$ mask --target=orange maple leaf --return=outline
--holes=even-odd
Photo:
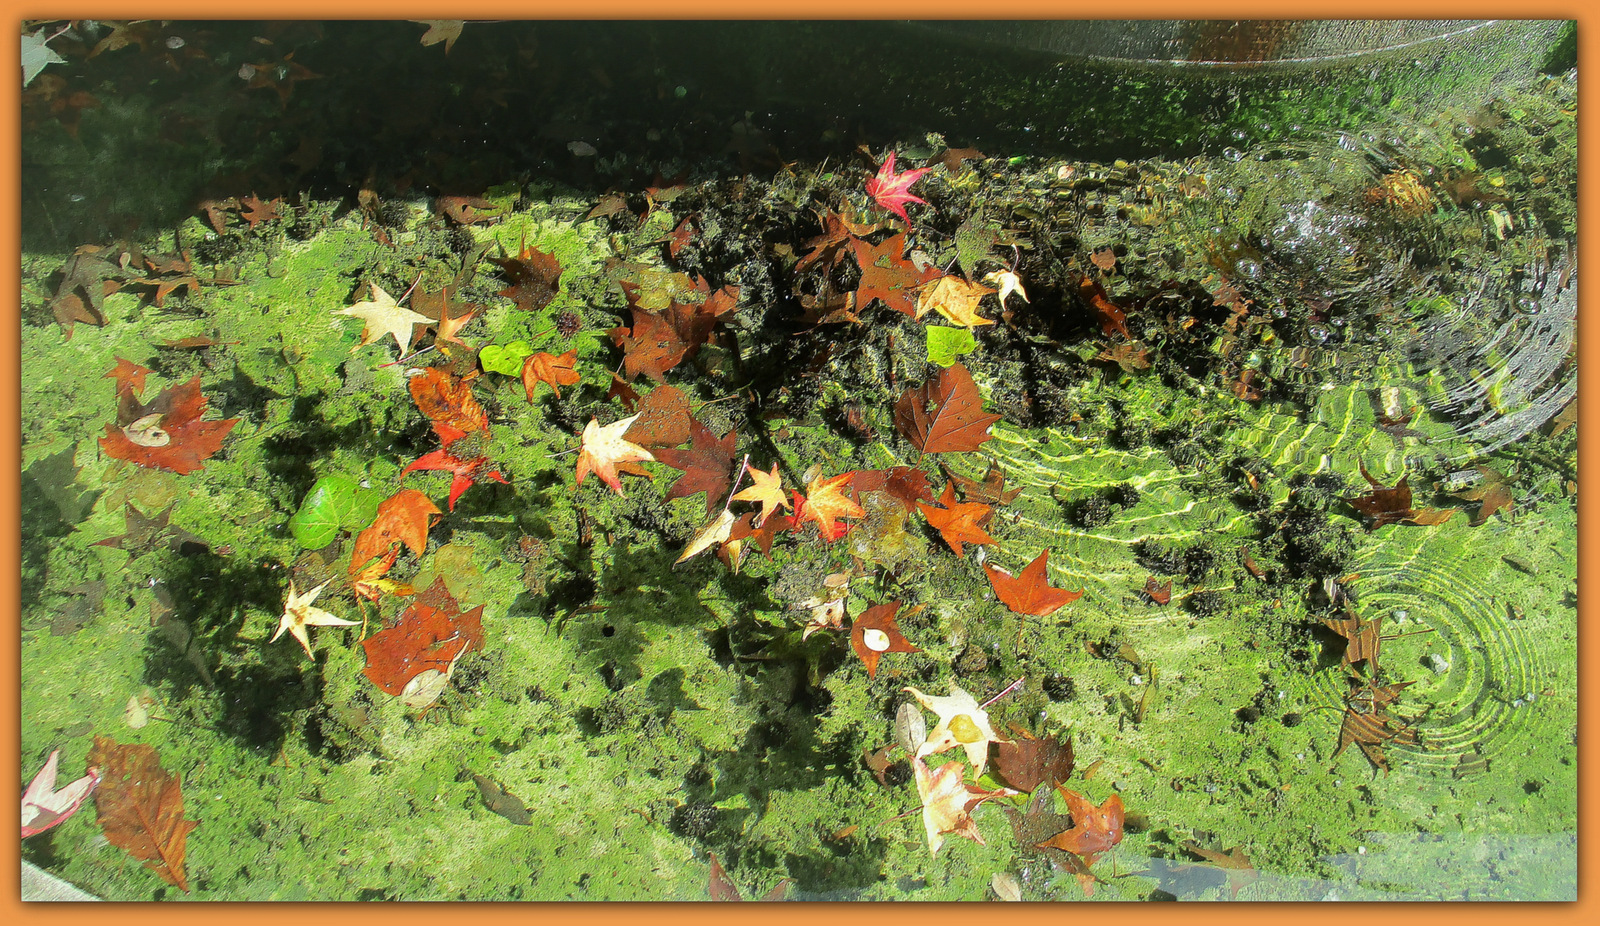
[[[1057,785],[1056,789],[1067,802],[1073,824],[1071,828],[1037,845],[1041,848],[1046,847],[1058,848],[1082,857],[1086,864],[1093,865],[1100,855],[1121,842],[1123,835],[1124,810],[1120,795],[1114,793],[1098,808],[1086,796]]]
[[[524,360],[521,375],[528,401],[533,403],[536,384],[542,382],[549,384],[559,400],[560,396],[559,385],[574,385],[580,381],[580,375],[575,371],[576,348],[558,356],[543,352],[535,353]]]
[[[402,489],[380,504],[374,522],[356,537],[351,558],[350,573],[358,576],[373,558],[387,555],[394,544],[402,543],[416,555],[421,556],[425,550],[431,516],[443,514],[423,492],[413,489]]]
[[[975,450],[992,436],[988,430],[1002,416],[982,413],[982,397],[968,370],[959,362],[939,372],[920,387],[909,388],[896,403],[894,417],[897,429],[922,453]]]
[[[871,678],[875,678],[877,665],[882,655],[888,652],[920,652],[919,648],[909,642],[898,628],[896,615],[902,603],[897,601],[871,606],[853,621],[850,635],[852,647],[867,669]]]
[[[460,435],[488,429],[487,415],[472,393],[470,379],[455,376],[442,368],[430,367],[409,380],[408,388],[420,411],[431,421],[442,436],[441,426],[451,428]]]
[[[987,563],[985,568],[997,597],[1016,613],[1037,616],[1047,616],[1081,597],[1082,591],[1074,592],[1052,587],[1048,584],[1047,565],[1049,550],[1044,550],[1016,576]]]
[[[929,522],[941,535],[958,557],[964,558],[963,543],[980,544],[992,544],[996,542],[983,528],[983,522],[991,516],[993,511],[991,506],[979,503],[957,502],[953,483],[947,483],[939,500],[940,508],[921,501],[916,502]]]
[[[219,451],[223,440],[240,419],[201,421],[208,402],[201,392],[199,375],[184,383],[162,390],[150,404],[142,404],[132,393],[133,382],[140,374],[124,369],[121,359],[110,375],[117,378],[119,397],[118,424],[106,426],[106,434],[98,440],[101,448],[108,456],[147,467],[164,469],[182,475],[202,468],[203,462]]]
[[[809,521],[816,522],[823,539],[830,542],[839,538],[849,529],[848,525],[836,523],[836,518],[860,518],[866,514],[862,507],[843,494],[843,489],[856,474],[852,471],[831,479],[824,479],[820,474],[807,485],[807,495],[802,499],[796,492],[795,523],[797,527]]]

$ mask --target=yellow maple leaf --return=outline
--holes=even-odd
[[[753,485],[733,496],[731,500],[761,503],[762,509],[756,523],[759,528],[770,516],[781,508],[791,506],[782,489],[778,464],[774,463],[770,474],[751,467],[747,470],[752,479]]]
[[[996,291],[984,285],[971,283],[956,275],[946,275],[921,291],[918,298],[916,317],[920,318],[930,311],[936,311],[954,323],[969,328],[994,324],[993,320],[984,318],[977,314],[977,306],[982,297]]]
[[[576,467],[577,482],[580,486],[590,471],[597,475],[620,496],[624,495],[616,466],[639,461],[655,461],[654,457],[649,450],[624,439],[623,435],[639,416],[634,415],[602,428],[593,417],[583,432],[581,448]]]

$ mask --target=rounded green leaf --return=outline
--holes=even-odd
[[[299,509],[291,518],[289,524],[291,533],[300,545],[309,549],[319,549],[334,541],[341,529],[355,529],[363,527],[375,517],[381,498],[379,493],[361,487],[354,480],[343,476],[331,475],[319,478],[304,498]]]
[[[534,352],[528,342],[518,339],[503,345],[488,345],[479,351],[479,362],[485,371],[496,372],[511,376],[520,375],[522,364],[526,357],[531,356]]]
[[[949,367],[955,363],[957,356],[968,353],[976,348],[976,341],[971,331],[966,328],[939,326],[931,326],[926,329],[927,341],[927,353],[929,361],[943,367]]]

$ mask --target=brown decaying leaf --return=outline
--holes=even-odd
[[[711,900],[723,902],[741,902],[745,900],[737,887],[728,875],[714,852],[709,854],[711,865],[707,889]],[[764,902],[779,901],[783,900],[789,886],[793,883],[794,879],[785,877],[759,899]]]
[[[1578,424],[1578,400],[1574,398],[1552,419],[1551,424],[1550,437],[1558,436],[1570,428]]]
[[[996,768],[1007,783],[1021,791],[1031,793],[1041,784],[1059,785],[1070,778],[1074,765],[1074,752],[1070,737],[1063,743],[1052,734],[1036,738],[1023,729],[1012,727],[1016,736],[1010,741],[999,741],[996,748]]]
[[[1385,487],[1366,470],[1363,461],[1360,465],[1360,472],[1374,490],[1369,494],[1345,500],[1368,520],[1367,529],[1371,531],[1385,525],[1398,523],[1420,526],[1431,526],[1443,523],[1456,513],[1455,509],[1412,509],[1412,492],[1408,485],[1407,477],[1402,477],[1394,487]]]
[[[1079,295],[1093,310],[1100,321],[1103,335],[1119,334],[1125,338],[1132,337],[1126,326],[1126,312],[1110,299],[1104,287],[1096,280],[1083,276],[1078,281]]]
[[[934,494],[928,484],[926,471],[907,466],[897,466],[883,470],[871,470],[857,471],[850,484],[854,489],[863,494],[874,491],[882,491],[887,493],[906,508],[907,512],[915,511],[915,504],[921,501],[931,502]]]
[[[1379,656],[1382,642],[1381,627],[1383,616],[1379,615],[1369,620],[1363,618],[1355,612],[1352,606],[1345,601],[1345,617],[1322,617],[1322,623],[1347,641],[1342,660],[1343,665],[1350,666],[1366,660],[1373,675],[1379,671]]]
[[[1225,851],[1218,851],[1204,848],[1192,840],[1185,840],[1182,844],[1183,848],[1223,871],[1226,876],[1230,891],[1230,900],[1236,900],[1240,889],[1259,879],[1259,874],[1251,863],[1242,846],[1235,846]]]
[[[625,440],[646,448],[676,447],[690,440],[692,418],[686,397],[680,390],[668,385],[659,385],[638,399],[631,409],[636,411],[632,423],[623,436]]]
[[[1045,549],[1031,563],[1015,576],[990,564],[985,564],[985,568],[997,597],[1016,613],[1037,616],[1047,616],[1081,597],[1083,593],[1064,590],[1049,585],[1047,566],[1049,551]]]
[[[1022,487],[1006,490],[1004,471],[995,460],[990,460],[982,482],[957,475],[941,462],[940,467],[945,476],[960,490],[965,500],[992,506],[1009,505],[1022,493]]]
[[[518,257],[487,258],[499,267],[510,285],[497,294],[509,298],[522,310],[536,312],[548,305],[558,293],[562,268],[558,259],[524,244]]]
[[[880,299],[890,308],[914,319],[918,314],[916,302],[917,288],[943,275],[934,266],[920,271],[913,262],[902,257],[906,244],[906,233],[902,232],[891,236],[875,246],[859,239],[852,239],[850,245],[861,271],[861,277],[855,295],[855,304],[858,310],[865,308],[872,299]]]
[[[436,201],[436,206],[439,212],[457,224],[466,225],[487,222],[502,216],[501,208],[491,201],[475,196],[440,196]]]
[[[181,475],[200,469],[205,461],[218,452],[224,439],[239,420],[201,421],[208,403],[200,390],[200,377],[196,374],[190,381],[162,390],[150,404],[141,404],[130,389],[123,389],[125,380],[119,378],[119,408],[117,425],[106,425],[106,435],[98,440],[100,447],[108,456],[147,467],[165,469]]]
[[[1337,757],[1351,744],[1356,745],[1374,767],[1381,769],[1387,775],[1390,770],[1384,748],[1390,741],[1416,746],[1421,741],[1410,722],[1400,722],[1388,716],[1387,709],[1412,682],[1402,682],[1383,686],[1351,678],[1352,690],[1346,697],[1346,709],[1340,731],[1338,747],[1333,755]]]
[[[1173,581],[1169,578],[1164,584],[1158,582],[1155,576],[1151,575],[1147,579],[1143,590],[1145,595],[1156,605],[1166,605],[1171,602]]]
[[[483,775],[473,774],[473,778],[485,807],[516,825],[532,825],[532,816],[524,802],[506,790],[496,781]]]
[[[706,496],[706,515],[710,516],[729,489],[734,467],[737,435],[733,430],[719,438],[696,419],[690,418],[691,446],[688,450],[660,449],[653,452],[656,460],[684,473],[667,491],[664,497],[668,500],[704,492]]]
[[[959,362],[938,372],[922,386],[908,389],[896,403],[894,416],[897,428],[917,450],[923,453],[975,450],[991,437],[989,429],[1002,416],[982,413],[982,398],[968,370]]]
[[[402,489],[380,504],[374,522],[356,537],[351,557],[350,572],[357,575],[373,558],[387,555],[392,545],[403,542],[419,558],[426,548],[427,536],[432,517],[443,514],[424,493],[414,489]]]
[[[1509,487],[1515,480],[1488,466],[1476,466],[1477,470],[1483,478],[1480,483],[1467,489],[1453,493],[1454,497],[1467,501],[1480,502],[1480,509],[1476,516],[1469,522],[1470,526],[1478,526],[1484,523],[1498,511],[1504,511],[1510,514],[1514,509],[1514,497]]]
[[[390,626],[361,641],[367,662],[363,672],[375,685],[390,695],[399,696],[414,677],[430,669],[446,674],[457,658],[466,652],[483,647],[482,605],[463,613],[445,585],[443,577],[438,577]]]
[[[163,770],[155,748],[142,744],[121,745],[109,738],[96,736],[86,761],[89,766],[99,768],[103,777],[95,795],[98,820],[109,842],[130,853],[161,878],[188,893],[185,867],[186,837],[199,823],[185,819],[180,777]]]
[[[911,644],[898,628],[897,617],[901,602],[889,602],[870,607],[853,621],[850,636],[851,646],[866,667],[870,678],[874,678],[880,657],[886,652],[920,652],[919,648]]]

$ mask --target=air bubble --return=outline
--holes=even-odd
[[[1237,162],[1243,159],[1244,155],[1239,149],[1230,146],[1223,149],[1221,156],[1226,160],[1230,162]]]

